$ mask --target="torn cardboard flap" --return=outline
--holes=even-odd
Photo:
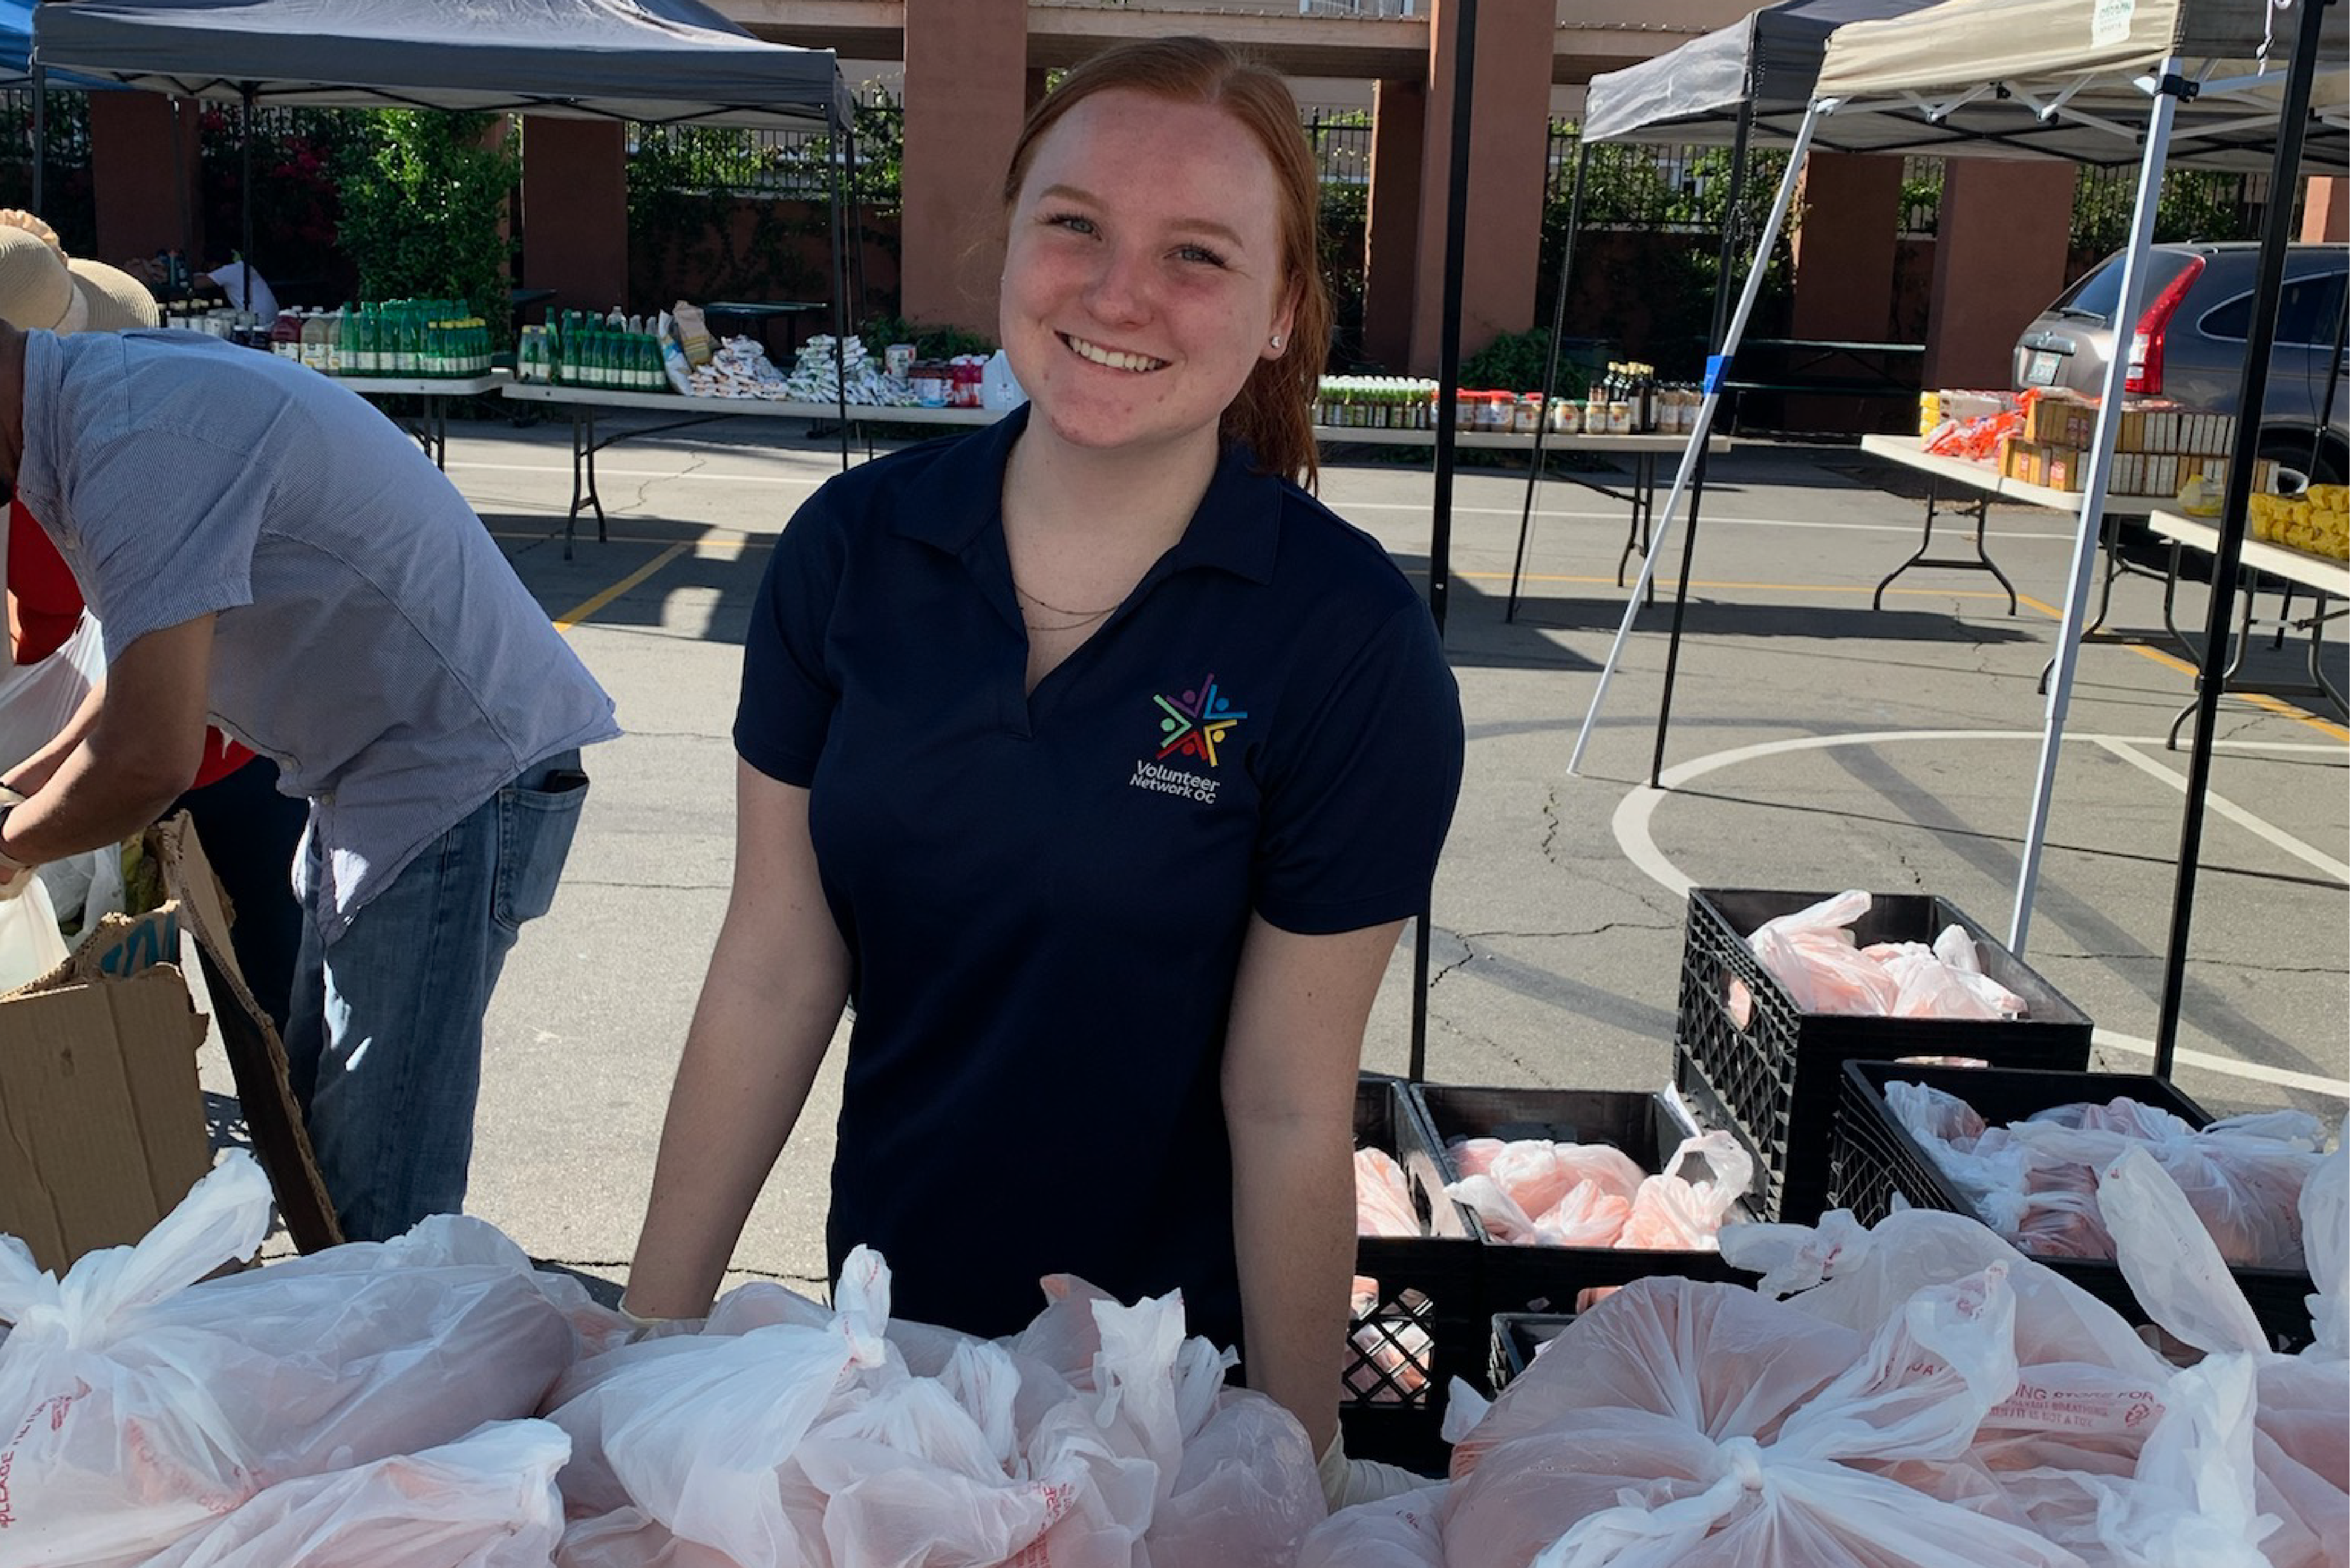
[[[171,901],[142,915],[103,919],[57,970],[0,999],[0,1232],[20,1236],[42,1267],[60,1272],[88,1250],[137,1241],[174,1207],[213,1163],[195,1057],[207,1032],[179,967],[182,931],[193,936],[251,1137],[294,1242],[306,1252],[340,1240],[291,1093],[282,1044],[246,988],[228,945],[225,899],[183,815],[149,830],[145,846],[162,869]]]

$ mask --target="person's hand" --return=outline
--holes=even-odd
[[[36,868],[8,855],[5,849],[0,849],[0,902],[10,900],[22,894],[30,885],[36,873]],[[0,823],[4,823],[8,811],[26,803],[27,796],[11,788],[0,784]]]
[[[1344,1450],[1342,1435],[1335,1436],[1318,1461],[1317,1469],[1327,1505],[1332,1513],[1364,1503],[1378,1501],[1435,1484],[1431,1479],[1378,1460],[1348,1459]]]
[[[617,1306],[618,1313],[627,1323],[630,1331],[628,1343],[634,1344],[649,1340],[701,1333],[707,1320],[699,1317],[679,1318],[642,1315],[630,1309],[625,1294]]]

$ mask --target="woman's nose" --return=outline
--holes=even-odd
[[[1088,306],[1101,320],[1115,322],[1136,322],[1149,317],[1151,290],[1148,259],[1127,247],[1114,245],[1104,248],[1099,265],[1087,292]]]

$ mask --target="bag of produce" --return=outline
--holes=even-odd
[[[1814,1568],[1983,1568],[1989,1564],[2076,1568],[2078,1558],[1978,1506],[1958,1506],[1907,1483],[1962,1464],[1978,1423],[2014,1388],[2013,1298],[1996,1267],[1963,1281],[1918,1292],[1870,1340],[1730,1286],[1673,1279],[1646,1279],[1625,1288],[1572,1325],[1496,1402],[1471,1440],[1457,1446],[1442,1526],[1449,1568],[1753,1568],[1780,1563]]]
[[[546,1568],[562,1533],[565,1522],[554,1480],[570,1449],[561,1432],[543,1421],[497,1422],[436,1449],[278,1483],[149,1561],[147,1568]]]
[[[527,1417],[577,1352],[577,1335],[563,1309],[541,1289],[521,1251],[481,1221],[440,1216],[392,1242],[355,1244],[213,1280],[204,1276],[258,1251],[271,1213],[269,1184],[250,1157],[234,1150],[139,1245],[88,1253],[61,1281],[35,1269],[21,1244],[0,1239],[0,1318],[13,1326],[0,1351],[0,1471],[9,1480],[0,1543],[51,1568],[142,1562],[266,1489],[289,1480],[435,1449],[490,1422]]]
[[[1445,1568],[1439,1515],[1449,1487],[1440,1484],[1341,1511],[1315,1528],[1306,1538],[1295,1568]]]

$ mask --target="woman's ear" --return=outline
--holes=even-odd
[[[1266,344],[1261,350],[1262,357],[1269,359],[1280,358],[1291,346],[1295,314],[1302,293],[1302,285],[1294,280],[1288,286],[1285,296],[1276,312],[1270,326]]]

